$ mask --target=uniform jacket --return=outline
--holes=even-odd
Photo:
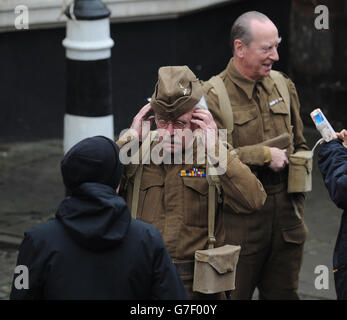
[[[269,76],[258,82],[244,78],[236,69],[233,64],[233,59],[231,59],[227,67],[220,75],[227,89],[232,107],[234,118],[234,129],[232,137],[232,141],[233,147],[237,150],[240,160],[248,165],[261,166],[265,165],[266,151],[266,147],[255,145],[286,132],[292,134],[293,142],[290,152],[308,149],[303,133],[303,126],[299,111],[300,106],[297,93],[294,85],[292,81],[284,75],[287,79],[291,102],[291,123],[289,123],[289,113],[284,101],[275,104],[269,108],[269,103],[280,97],[280,94],[277,89],[273,80]],[[213,116],[219,128],[223,128],[223,117],[220,111],[218,100],[213,88],[211,87],[206,91],[208,105],[209,109]]]
[[[31,229],[25,233],[25,237],[20,247],[17,265],[26,265],[29,270],[29,289],[17,290],[13,284],[10,299],[144,299],[186,299],[187,295],[177,271],[168,254],[158,230],[154,227],[144,222],[132,219],[124,200],[115,193],[114,189],[109,186],[97,183],[84,183],[62,202],[54,219]]]
[[[143,166],[143,173],[141,181],[137,218],[152,224],[158,228],[163,238],[170,255],[176,263],[194,260],[194,251],[207,248],[208,236],[208,183],[205,177],[180,177],[181,170],[190,170],[194,168],[206,169],[206,164],[197,164],[194,156],[194,164],[188,164],[163,164],[158,165],[151,162]],[[223,193],[222,200],[224,205],[229,207],[240,214],[248,214],[260,208],[265,203],[266,195],[261,184],[247,166],[241,163],[237,156],[230,150],[226,151],[227,158],[227,168],[225,174],[219,176]],[[125,170],[125,178],[122,184],[121,191],[130,207],[132,199],[134,179],[134,173],[130,164]],[[217,247],[224,244],[224,230],[222,214],[216,210],[215,231]],[[155,146],[155,142],[151,146],[151,151]],[[125,144],[119,140],[118,144]]]
[[[296,216],[290,199],[286,193],[287,171],[283,170],[280,174],[274,173],[267,165],[271,159],[270,149],[256,144],[275,137],[287,132],[291,135],[292,141],[287,153],[291,154],[296,151],[308,149],[303,133],[303,126],[299,111],[300,107],[298,96],[293,82],[285,75],[290,97],[290,116],[287,105],[282,101],[278,100],[281,96],[272,78],[267,77],[260,81],[254,81],[247,79],[240,74],[234,66],[232,58],[224,71],[219,74],[226,87],[232,108],[234,120],[234,127],[232,137],[232,145],[235,149],[241,161],[249,166],[263,184],[264,188],[268,195],[284,192],[290,213],[286,214],[289,218],[281,224],[285,233],[284,238],[291,242],[302,243],[306,236],[307,231],[303,221]],[[241,244],[241,254],[252,254],[264,248],[263,234],[267,233],[266,228],[271,232],[271,225],[265,225],[263,215],[257,212],[250,216],[241,216],[235,211],[229,212],[229,208],[225,208],[226,212],[226,218],[230,237],[228,241],[234,244]],[[220,109],[218,98],[212,86],[207,85],[205,95],[209,109],[215,120],[218,128],[223,128],[223,116]],[[303,215],[304,205],[304,194],[296,194],[293,196],[301,215]],[[281,179],[282,183],[277,185],[272,183],[273,177]]]
[[[344,210],[341,221],[340,229],[338,235],[333,258],[333,264],[335,280],[335,285],[338,299],[347,299],[347,210],[347,150],[342,144],[340,140],[336,139],[328,143],[323,143],[319,151],[319,159],[318,164],[324,180],[325,184],[328,189],[331,198],[338,207]]]

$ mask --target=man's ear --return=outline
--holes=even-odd
[[[241,40],[237,39],[235,40],[234,41],[234,56],[237,56],[239,58],[243,58],[245,53],[244,50],[245,52],[245,46],[243,42]]]

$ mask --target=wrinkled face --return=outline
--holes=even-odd
[[[157,114],[155,114],[155,121],[158,129],[159,137],[159,141],[163,143],[163,148],[167,151],[171,153],[175,153],[178,149],[183,150],[185,149],[185,146],[189,145],[190,141],[189,134],[188,136],[184,134],[184,130],[189,130],[194,131],[196,128],[196,126],[190,122],[192,118],[193,110],[192,110],[182,115],[173,121],[163,118]]]
[[[275,25],[271,21],[261,22],[254,19],[251,23],[251,28],[253,39],[249,44],[244,46],[243,65],[244,71],[247,77],[253,80],[260,80],[269,75],[274,62],[279,60],[277,49],[281,39],[278,35],[278,31]]]

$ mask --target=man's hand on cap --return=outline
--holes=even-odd
[[[143,107],[142,107],[138,113],[134,118],[130,129],[134,129],[137,133],[140,141],[146,138],[154,121],[154,116],[150,116],[147,120],[146,118],[148,114],[152,109],[150,102]]]
[[[217,126],[211,114],[208,110],[199,109],[195,109],[192,115],[193,118],[192,118],[191,122],[199,127],[204,133],[205,141],[205,145],[206,147],[210,146],[214,146],[217,142],[218,138],[218,131]]]

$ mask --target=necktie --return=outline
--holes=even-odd
[[[256,101],[258,104],[262,118],[262,121],[264,133],[264,137],[266,140],[267,133],[269,133],[271,126],[270,112],[268,104],[268,97],[267,93],[264,89],[262,83],[258,81],[255,86],[255,97]]]

